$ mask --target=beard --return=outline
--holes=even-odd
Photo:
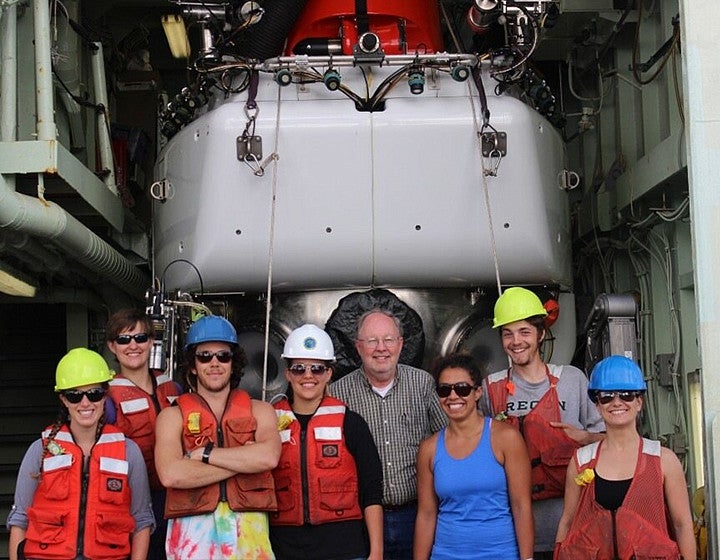
[[[232,375],[228,375],[223,381],[210,382],[205,378],[197,375],[198,387],[202,387],[206,391],[210,393],[219,393],[224,391],[230,384]]]
[[[539,348],[531,346],[522,351],[521,353],[517,354],[508,353],[513,365],[520,366],[525,366],[529,365],[535,361],[539,356]]]

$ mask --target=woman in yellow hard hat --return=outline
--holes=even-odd
[[[26,452],[18,474],[14,502],[7,523],[10,528],[9,555],[11,560],[30,558],[39,560],[60,558],[144,559],[147,554],[150,533],[154,524],[146,469],[139,447],[114,427],[104,423],[104,407],[108,383],[113,375],[101,355],[84,348],[75,348],[66,354],[57,365],[55,390],[59,395],[61,406],[59,417]]]

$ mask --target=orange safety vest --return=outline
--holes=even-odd
[[[561,422],[560,407],[557,389],[559,378],[550,373],[549,368],[545,365],[550,386],[548,390],[529,413],[523,416],[512,416],[507,413],[508,384],[510,383],[511,368],[504,374],[494,374],[487,378],[488,396],[492,412],[496,419],[501,419],[519,429],[526,443],[531,463],[532,500],[541,500],[563,496],[567,466],[575,450],[579,448],[580,444],[565,434],[563,430],[551,426],[549,422]]]
[[[115,405],[117,414],[115,424],[126,436],[134,440],[141,450],[147,469],[151,489],[163,489],[157,474],[154,460],[155,426],[157,415],[163,408],[170,407],[180,393],[179,388],[168,375],[160,374],[155,377],[156,381],[155,396],[159,405],[159,409],[155,406],[154,399],[131,381],[121,375],[117,375],[110,381],[108,393]]]
[[[118,560],[127,558],[131,552],[131,536],[136,524],[130,512],[131,502],[131,490],[129,486],[125,436],[113,426],[105,425],[100,437],[92,449],[86,474],[83,468],[84,462],[82,449],[76,445],[68,428],[64,426],[58,431],[53,440],[60,448],[53,446],[56,453],[48,451],[44,454],[41,476],[30,507],[27,512],[29,522],[25,537],[24,553],[27,558],[73,560],[79,553],[91,560]],[[50,426],[43,434],[44,444],[50,432]]]
[[[187,393],[178,397],[176,401],[182,412],[182,443],[184,451],[189,451],[213,441],[215,447],[236,447],[254,441],[257,423],[252,413],[250,396],[244,391],[237,389],[231,391],[219,426],[214,414],[205,400],[196,393]],[[168,488],[165,510],[165,518],[181,517],[213,512],[220,501],[226,501],[232,511],[272,511],[277,508],[272,475],[269,471],[257,473],[240,473],[218,483],[196,488],[182,489]]]
[[[356,463],[345,442],[343,429],[346,407],[344,402],[326,395],[308,424],[306,434],[302,439],[300,425],[286,399],[274,404],[280,424],[284,415],[291,421],[288,427],[280,432],[283,444],[279,465],[273,472],[278,502],[278,511],[271,514],[269,522],[273,525],[302,525],[307,522],[314,525],[338,521],[361,519],[362,515],[359,503],[359,493]],[[303,487],[307,490],[307,502],[304,498]]]
[[[598,504],[595,499],[595,483],[591,482],[583,487],[576,512],[566,538],[556,546],[555,560],[584,560],[591,558],[598,560],[641,560],[645,559],[660,560],[677,560],[681,559],[678,546],[669,536],[668,516],[665,502],[661,458],[661,447],[659,442],[642,438],[638,447],[638,461],[632,481],[621,506],[616,511],[609,511]],[[574,458],[579,473],[595,467],[601,442],[596,442],[578,450]]]

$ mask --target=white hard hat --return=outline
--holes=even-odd
[[[330,361],[335,360],[334,349],[332,341],[327,333],[322,329],[312,324],[305,324],[292,331],[285,342],[283,352],[281,357],[287,359],[304,358]]]

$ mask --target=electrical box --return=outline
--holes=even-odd
[[[626,294],[601,294],[596,300],[585,325],[587,340],[586,371],[590,372],[596,363],[603,358],[612,355],[622,355],[637,362],[637,346],[636,319],[637,305],[632,295]]]
[[[673,381],[672,365],[674,360],[674,354],[670,353],[662,353],[656,355],[654,362],[655,372],[660,386],[667,387],[672,387]]]

